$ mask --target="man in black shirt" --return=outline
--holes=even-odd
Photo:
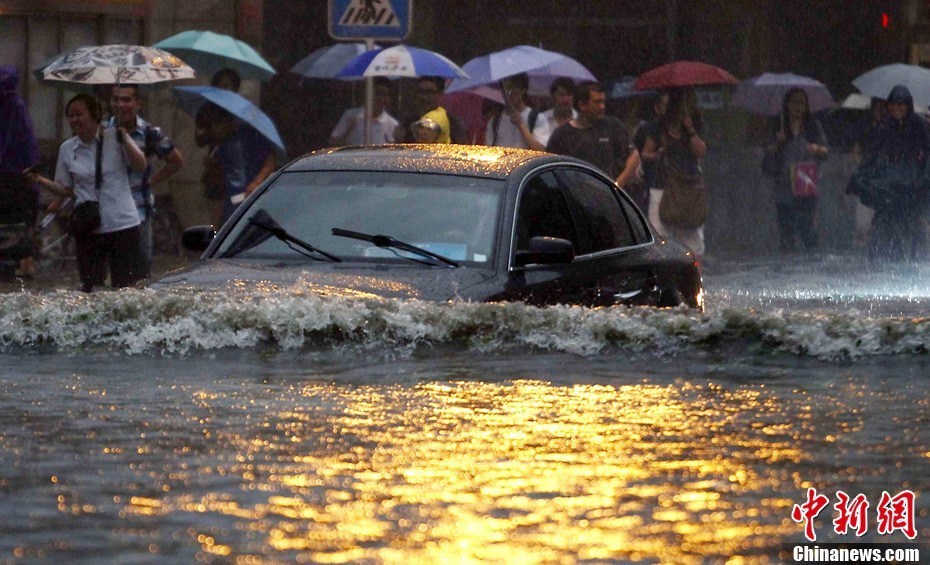
[[[639,153],[631,143],[626,128],[620,120],[613,116],[606,116],[606,94],[599,83],[592,81],[584,81],[576,86],[573,97],[573,104],[579,115],[554,130],[546,148],[547,152],[569,155],[585,160],[603,170],[622,187],[632,177],[640,163]]]

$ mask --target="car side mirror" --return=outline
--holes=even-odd
[[[217,232],[212,225],[204,225],[200,226],[195,226],[185,229],[182,235],[182,245],[185,249],[193,251],[204,251],[209,245],[215,237]]]
[[[567,240],[553,237],[537,236],[529,239],[528,250],[517,250],[515,257],[515,266],[521,266],[532,264],[567,264],[572,262],[575,256],[573,244]]]

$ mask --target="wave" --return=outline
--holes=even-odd
[[[4,351],[31,350],[83,351],[101,348],[134,354],[153,353],[181,354],[198,350],[261,348],[293,350],[341,347],[384,348],[408,354],[425,348],[450,347],[479,352],[509,352],[524,349],[592,356],[626,350],[663,356],[698,350],[750,356],[784,354],[838,361],[885,355],[923,355],[930,349],[930,320],[923,318],[864,316],[858,311],[835,312],[778,310],[762,311],[749,308],[720,307],[701,313],[686,309],[549,307],[539,308],[518,304],[436,303],[328,296],[298,291],[236,289],[213,291],[131,289],[90,295],[63,291],[45,294],[0,294],[0,346]]]

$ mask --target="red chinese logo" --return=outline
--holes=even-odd
[[[894,496],[884,490],[876,509],[878,534],[887,535],[899,530],[910,539],[916,538],[915,510],[915,494],[908,489]],[[834,532],[841,535],[854,531],[856,536],[863,536],[868,530],[868,510],[870,505],[865,495],[861,493],[852,498],[843,491],[837,491],[837,503],[833,507],[838,512],[833,521]],[[816,532],[814,526],[814,520],[829,503],[828,497],[817,493],[816,489],[808,488],[805,503],[793,505],[791,517],[796,522],[805,524],[805,537],[811,542],[816,541]]]
[[[864,494],[860,493],[856,497],[852,499],[843,491],[837,491],[838,502],[833,507],[840,513],[834,520],[834,531],[838,534],[846,534],[850,529],[854,529],[857,536],[862,536],[868,531],[868,521],[867,512],[869,504]]]
[[[797,523],[805,522],[805,535],[809,541],[816,541],[816,533],[814,527],[813,521],[828,504],[829,500],[826,496],[818,494],[814,488],[809,488],[807,492],[807,502],[801,505],[794,505],[792,512],[792,519]]]
[[[878,514],[878,534],[890,534],[899,529],[908,539],[914,539],[916,535],[914,508],[915,495],[912,491],[906,490],[892,497],[887,491],[883,491],[877,508]]]

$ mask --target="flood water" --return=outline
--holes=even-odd
[[[708,310],[532,308],[521,305],[432,304],[318,296],[301,288],[231,288],[222,292],[129,290],[87,296],[67,290],[18,291],[0,294],[0,561],[145,562],[471,563],[776,562],[782,543],[804,542],[804,526],[790,517],[810,487],[829,497],[831,506],[815,520],[818,541],[909,542],[901,531],[879,534],[874,513],[882,493],[915,492],[916,542],[930,536],[930,318],[930,267],[873,268],[853,256],[818,255],[707,262],[705,268]],[[870,503],[869,531],[862,537],[832,531],[836,492],[865,495]]]

